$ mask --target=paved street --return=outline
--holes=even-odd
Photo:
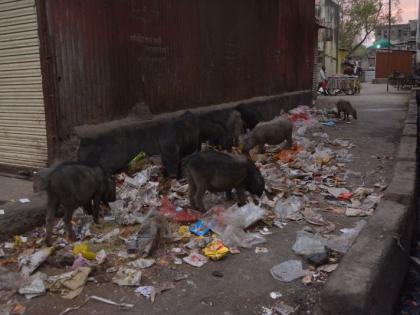
[[[134,289],[120,287],[110,282],[111,275],[102,273],[96,277],[97,283],[88,283],[82,294],[74,300],[64,300],[55,293],[29,301],[20,300],[29,307],[27,314],[57,314],[67,307],[81,304],[87,295],[96,295],[135,305],[133,310],[124,312],[124,314],[239,314],[264,314],[264,308],[270,309],[282,302],[295,306],[300,306],[298,313],[303,314],[312,313],[322,284],[313,283],[306,286],[299,279],[289,284],[274,280],[269,271],[273,266],[290,259],[297,259],[291,248],[296,239],[296,232],[307,225],[306,221],[290,222],[284,229],[273,228],[274,234],[267,236],[268,242],[262,246],[268,248],[268,253],[256,254],[253,249],[242,249],[240,255],[231,255],[219,262],[210,262],[200,269],[185,265],[176,266],[164,259],[171,248],[170,244],[161,249],[154,255],[160,257],[157,265],[143,272],[142,285],[153,285],[173,280],[179,272],[189,274],[188,279],[175,283],[175,288],[157,296],[154,304],[134,294]],[[368,85],[363,86],[362,95],[345,97],[350,100],[358,111],[358,120],[349,124],[339,123],[333,127],[323,127],[323,131],[329,133],[330,139],[341,138],[348,139],[357,146],[352,149],[353,159],[348,166],[351,170],[362,173],[361,178],[352,178],[347,181],[347,188],[352,190],[363,185],[370,187],[381,180],[390,181],[395,154],[407,108],[408,93],[392,90],[387,94],[385,85]],[[92,301],[71,314],[115,314],[115,307]],[[361,218],[351,218],[341,215],[323,211],[322,216],[336,225],[336,231],[342,227],[351,227]],[[317,103],[319,108],[330,107],[341,97],[320,97]],[[284,296],[277,300],[271,299],[269,294],[273,291],[279,291]],[[48,268],[41,268],[49,274],[64,272],[61,270]],[[215,271],[220,272],[224,277],[216,277],[211,274]]]

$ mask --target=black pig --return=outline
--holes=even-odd
[[[245,104],[241,104],[236,107],[236,109],[240,114],[244,125],[243,125],[245,130],[250,129],[248,130],[253,130],[256,125],[260,122],[264,120],[262,116],[258,110],[254,108],[251,107],[247,107]]]
[[[115,201],[116,189],[114,181],[106,173],[100,166],[92,166],[76,162],[63,162],[50,171],[45,173],[46,174],[42,181],[41,189],[46,189],[48,197],[46,221],[46,244],[51,245],[52,230],[55,216],[60,205],[63,206],[65,227],[70,240],[75,241],[75,235],[71,225],[71,221],[74,210],[79,207],[83,207],[85,211],[93,215],[95,222],[98,223],[99,209],[99,205],[100,201],[107,203],[108,202]],[[93,209],[92,206],[92,199],[93,201]]]
[[[356,121],[357,119],[357,112],[353,107],[350,102],[343,100],[339,100],[336,105],[339,118],[343,112],[343,120],[349,121],[349,115],[353,115],[352,116]]]
[[[231,150],[233,145],[233,139],[229,131],[225,125],[221,122],[205,117],[199,117],[199,140],[200,144],[208,141],[210,145],[217,146],[221,146],[225,150]]]
[[[182,164],[189,186],[189,197],[191,206],[205,212],[203,198],[206,190],[213,192],[226,192],[229,197],[233,188],[237,189],[240,204],[244,204],[245,200],[244,191],[246,190],[255,195],[260,197],[264,191],[265,185],[264,179],[259,171],[253,163],[244,156],[240,155],[234,155],[211,151],[207,152],[196,153],[184,159]]]
[[[193,153],[199,149],[199,130],[197,117],[187,110],[184,114],[163,126],[159,139],[159,144],[162,163],[168,176],[175,178],[181,178],[181,162],[182,158]]]

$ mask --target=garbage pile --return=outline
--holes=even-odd
[[[348,170],[347,163],[352,161],[352,142],[346,139],[331,139],[321,125],[331,126],[336,123],[327,112],[300,106],[290,112],[289,118],[294,122],[294,147],[285,150],[282,145],[276,146],[265,145],[265,154],[257,154],[251,151],[251,156],[266,180],[266,191],[256,203],[249,198],[249,202],[242,206],[225,201],[222,194],[205,196],[212,207],[205,214],[189,208],[188,187],[185,180],[168,180],[163,177],[161,167],[147,160],[143,152],[130,163],[130,174],[122,173],[115,176],[117,187],[117,201],[110,203],[110,209],[104,209],[103,224],[97,225],[79,208],[73,217],[77,239],[77,243],[69,243],[64,237],[64,223],[60,220],[54,228],[56,239],[53,247],[43,247],[44,228],[39,228],[0,245],[0,306],[11,314],[20,303],[10,303],[10,299],[16,292],[29,300],[49,292],[59,294],[65,299],[72,299],[80,295],[87,282],[96,280],[92,277],[92,271],[112,275],[111,280],[115,285],[131,287],[136,294],[154,302],[158,295],[175,287],[173,281],[144,287],[141,274],[148,268],[187,264],[198,269],[211,261],[216,262],[232,254],[239,254],[241,250],[255,247],[255,254],[267,253],[268,249],[261,246],[269,235],[295,221],[304,221],[307,225],[297,233],[293,249],[297,259],[281,262],[271,269],[272,277],[283,282],[290,282],[300,278],[306,284],[325,281],[328,275],[337,268],[340,256],[346,252],[367,222],[362,219],[352,226],[336,231],[336,225],[327,219],[328,215],[339,215],[351,217],[366,217],[372,215],[382,196],[381,192],[386,186],[378,184],[371,188],[363,187],[348,187],[348,179],[355,174]],[[38,269],[46,264],[64,270],[61,274],[51,276]],[[129,304],[122,305],[99,297],[90,296],[88,300],[94,299],[121,307],[132,308]],[[304,270],[300,257],[310,264],[311,268]],[[283,309],[294,309],[283,304]]]

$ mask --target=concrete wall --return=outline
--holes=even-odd
[[[109,170],[116,171],[125,167],[129,161],[141,151],[145,152],[149,155],[155,155],[160,153],[157,140],[160,135],[161,125],[183,113],[184,111],[157,116],[151,121],[120,120],[100,125],[88,126],[76,128],[77,137],[79,138],[77,152],[77,159],[81,161],[88,161],[91,163],[98,163]],[[194,113],[199,114],[215,111],[229,111],[240,104],[255,108],[261,113],[265,120],[269,120],[279,114],[282,110],[287,111],[299,105],[312,105],[312,90],[302,91],[267,97],[256,98],[241,102],[235,102],[190,110]]]

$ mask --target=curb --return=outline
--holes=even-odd
[[[377,314],[383,315],[392,314],[393,306],[397,300],[408,268],[411,242],[415,232],[416,220],[415,198],[416,194],[417,144],[417,105],[414,93],[410,100],[401,141],[397,153],[397,161],[394,168],[393,178],[380,203],[374,215],[369,220],[367,225],[348,252],[342,259],[336,272],[332,274],[321,292],[320,302],[315,313],[321,315],[366,315]]]
[[[0,207],[5,211],[4,215],[0,215],[0,241],[4,241],[15,235],[23,234],[37,226],[41,226],[45,223],[46,209],[46,194],[35,194],[30,197],[31,202],[22,204],[17,202],[4,204]]]

